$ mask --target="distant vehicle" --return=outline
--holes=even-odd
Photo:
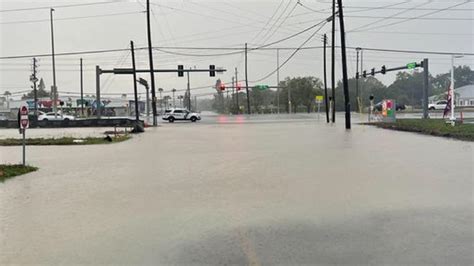
[[[382,102],[378,102],[380,103],[375,104],[373,110],[373,111],[377,111],[381,112],[382,110]],[[401,111],[406,109],[406,105],[402,104],[396,103],[396,111]]]
[[[38,120],[43,121],[48,121],[48,120],[52,121],[56,120],[57,121],[66,121],[73,120],[77,119],[75,117],[71,115],[67,115],[59,113],[56,113],[56,118],[54,112],[50,112],[46,113],[40,112],[38,116]]]
[[[442,100],[435,103],[431,104],[428,105],[428,109],[431,110],[443,110],[447,107],[445,106],[449,103],[445,100]]]
[[[193,122],[196,122],[197,120],[201,120],[200,114],[199,113],[191,112],[188,110],[184,108],[171,108],[173,109],[166,110],[165,113],[162,118],[163,120],[167,120],[168,122],[172,123],[176,120],[185,120]]]

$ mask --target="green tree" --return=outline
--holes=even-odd
[[[46,97],[50,97],[50,92],[46,91],[45,88],[43,79],[41,78],[39,85],[37,88],[37,97],[40,98]],[[25,93],[22,97],[22,99],[34,99],[34,89],[31,90],[31,91],[26,94]]]
[[[459,66],[455,67],[454,74],[455,86],[456,88],[461,87],[467,85],[474,84],[474,71],[468,66]],[[433,95],[441,94],[447,91],[450,85],[451,81],[451,76],[450,72],[447,73],[439,74],[435,76],[432,82],[433,86]]]
[[[314,104],[314,100],[316,95],[323,95],[323,85],[320,79],[313,77],[303,77],[291,78],[287,77],[284,81],[280,82],[280,86],[284,88],[280,91],[280,102],[285,104],[287,112],[289,107],[288,94],[288,89],[290,93],[290,98],[292,106],[292,112],[296,112],[299,105],[300,106],[304,106],[307,112],[310,112]]]

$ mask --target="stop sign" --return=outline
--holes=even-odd
[[[28,107],[26,106],[22,106],[19,111],[19,120],[20,128],[23,129],[28,128],[29,124],[28,111]]]

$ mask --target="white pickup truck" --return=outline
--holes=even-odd
[[[168,122],[172,123],[176,120],[185,120],[189,121],[194,122],[201,120],[200,114],[199,113],[191,112],[188,110],[184,108],[171,108],[173,109],[166,110],[165,113],[162,118],[163,120],[167,120]]]

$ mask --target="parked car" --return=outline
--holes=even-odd
[[[38,116],[38,120],[43,121],[49,121],[47,120],[53,121],[55,120],[60,121],[65,120],[63,121],[75,120],[76,118],[74,116],[70,115],[63,114],[58,112],[57,114],[56,112],[56,117],[54,112],[50,112],[46,113],[40,112]]]
[[[406,109],[406,105],[404,104],[402,104],[396,103],[396,111],[401,111]],[[381,112],[382,110],[382,102],[378,102],[380,103],[375,104],[373,110],[373,111],[377,111]]]
[[[167,120],[168,122],[172,123],[176,120],[188,120],[186,121],[196,122],[197,120],[201,120],[200,114],[199,113],[191,112],[189,110],[182,108],[171,108],[173,109],[166,110],[165,113],[162,118],[163,120]]]
[[[448,104],[448,101],[446,100],[440,100],[442,101],[438,101],[434,103],[428,105],[428,109],[431,110],[443,110],[445,109],[447,104]]]

